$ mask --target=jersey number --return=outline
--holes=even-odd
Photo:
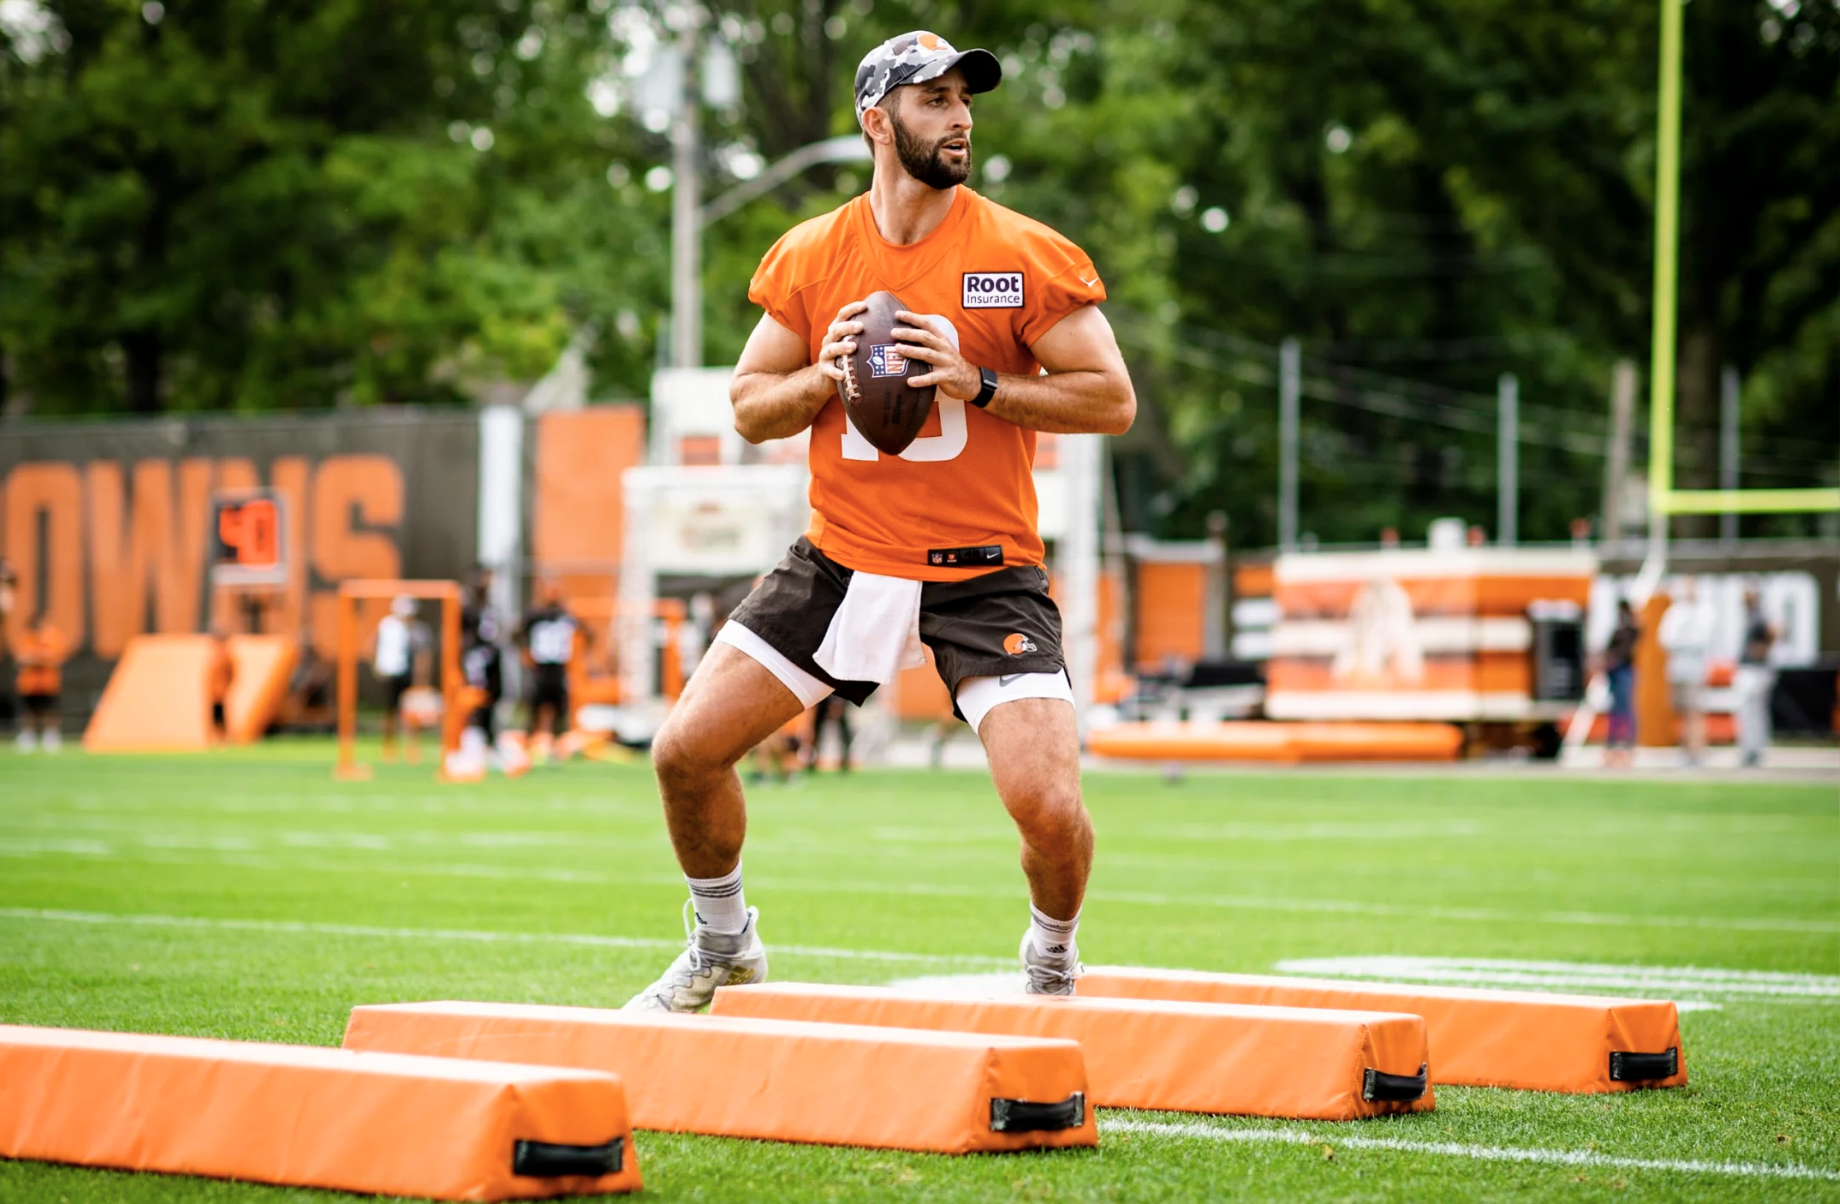
[[[574,629],[571,624],[564,622],[540,622],[533,625],[529,634],[529,645],[532,659],[541,664],[567,664],[573,652]]]
[[[943,462],[955,459],[964,451],[968,440],[968,426],[964,401],[935,392],[935,408],[940,420],[941,434],[917,438],[899,454],[899,458],[912,462]],[[846,424],[842,437],[842,459],[873,462],[879,459],[880,453],[854,426],[845,412]],[[954,323],[941,315],[922,315],[943,321],[954,350],[959,348],[959,336]]]

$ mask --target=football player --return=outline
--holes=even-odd
[[[730,390],[737,430],[753,444],[810,430],[811,528],[730,617],[656,739],[652,750],[670,836],[690,889],[693,920],[686,951],[627,1007],[689,1012],[706,1005],[718,986],[765,979],[768,960],[741,884],[746,812],[736,762],[794,715],[834,693],[857,705],[929,648],[956,707],[986,746],[997,793],[1018,828],[1032,914],[1019,951],[1029,992],[1071,995],[1079,971],[1075,932],[1092,859],[1093,831],[1081,798],[1075,713],[1062,653],[1060,615],[1049,597],[1031,471],[1037,431],[1121,434],[1134,421],[1135,394],[1111,329],[1097,307],[1106,292],[1088,255],[1053,230],[984,198],[965,185],[972,168],[973,98],[999,85],[1000,63],[986,50],[959,51],[931,32],[897,36],[868,53],[854,77],[855,112],[875,160],[870,191],[789,231],[762,259],[748,295],[765,311],[741,355]],[[848,422],[837,393],[841,360],[856,353],[865,297],[888,290],[905,302],[890,344],[867,346],[869,362],[923,361],[930,369],[908,383],[936,388],[934,421],[898,456],[881,453]]]
[[[417,602],[410,595],[399,595],[392,601],[390,612],[381,619],[376,630],[372,669],[385,688],[385,710],[383,720],[382,755],[385,760],[394,760],[399,719],[408,730],[407,758],[412,764],[418,757],[418,747],[414,740],[415,729],[403,712],[403,697],[413,687],[428,679],[432,640],[430,630],[417,617]]]
[[[534,749],[546,711],[554,736],[561,737],[568,729],[570,718],[569,709],[568,668],[575,655],[581,626],[562,604],[560,588],[553,582],[545,581],[539,587],[538,608],[527,615],[519,634],[525,660],[532,670],[532,683],[529,695],[528,736]]]
[[[62,666],[69,653],[68,645],[62,634],[41,611],[28,621],[13,652],[19,667],[16,686],[24,711],[24,718],[16,738],[18,749],[29,752],[38,747],[55,754],[61,746],[59,697],[62,683]]]
[[[503,619],[491,602],[492,571],[481,565],[474,572],[467,603],[462,612],[462,668],[466,683],[483,691],[484,702],[468,716],[468,730],[478,730],[488,747],[497,740],[496,708],[503,695],[502,642],[506,631]]]

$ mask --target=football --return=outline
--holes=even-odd
[[[851,423],[879,451],[895,456],[909,446],[920,431],[935,403],[934,387],[909,387],[907,377],[925,375],[931,368],[925,361],[907,359],[896,350],[897,341],[890,332],[901,324],[894,315],[907,306],[892,294],[882,290],[865,298],[869,308],[855,319],[864,325],[853,354],[837,360],[844,376],[838,391]]]

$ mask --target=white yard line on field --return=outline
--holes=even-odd
[[[1555,924],[1576,926],[1840,934],[1840,920],[1755,917],[1644,915],[1571,911],[1528,912],[1350,900],[1146,892],[1099,888],[1088,892],[1088,901],[1146,906],[1431,919],[1464,923]],[[377,873],[375,864],[307,863],[296,857],[274,858],[244,854],[240,838],[218,838],[208,847],[143,841],[141,849],[112,846],[98,841],[0,841],[0,856],[31,858],[54,855],[185,863],[181,858],[148,855],[184,852],[219,853],[219,862],[249,868],[311,868],[332,872]],[[856,895],[901,895],[1016,899],[1016,888],[920,882],[844,881],[768,877],[749,880],[757,888],[813,893]],[[521,866],[513,862],[498,867],[434,862],[420,864],[391,863],[388,873],[588,882],[632,883],[633,876]],[[315,843],[312,848],[334,847],[345,852],[386,852],[392,847],[367,843],[384,838],[347,836]]]
[[[1226,1142],[1261,1142],[1428,1154],[1493,1161],[1626,1170],[1646,1170],[1756,1178],[1840,1181],[1840,1171],[1791,1163],[1762,1163],[1634,1158],[1602,1154],[1593,1151],[1487,1146],[1322,1133],[1291,1129],[1249,1128],[1222,1128],[1200,1123],[1173,1123],[1131,1120],[1100,1120],[1102,1134],[1136,1134]]]
[[[430,941],[526,944],[556,944],[612,948],[681,949],[683,940],[560,933],[527,933],[354,925],[295,921],[190,917],[149,914],[114,914],[43,909],[0,908],[0,919],[60,923],[244,931]],[[932,954],[777,944],[771,948],[777,954],[846,960],[943,964],[1012,965],[1014,960],[992,956]]]
[[[1654,992],[1823,1000],[1840,1000],[1840,976],[1780,971],[1758,971],[1524,960],[1506,960],[1381,955],[1293,959],[1277,962],[1276,969],[1282,973],[1335,977],[1546,989],[1585,987]]]

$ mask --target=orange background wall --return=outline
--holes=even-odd
[[[1187,666],[1200,659],[1204,653],[1207,566],[1199,563],[1162,563],[1143,561],[1136,564],[1136,589],[1135,658],[1138,672],[1160,672],[1171,658]]]

